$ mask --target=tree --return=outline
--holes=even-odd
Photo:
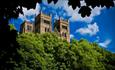
[[[78,59],[77,62],[78,66],[77,67],[78,70],[85,70],[83,69],[88,70],[97,70],[95,69],[100,70],[104,70],[104,65],[100,62],[99,62],[97,58],[101,56],[100,52],[99,54],[94,48],[93,50],[94,45],[93,47],[87,40],[81,39],[83,40],[78,41],[77,45],[74,40],[72,43],[71,50],[74,51]],[[75,44],[77,46],[72,46]]]
[[[17,49],[19,49],[19,46],[16,40],[17,35],[17,31],[15,30],[10,30],[10,26],[8,24],[8,20],[11,18],[17,18],[19,14],[19,13],[23,13],[22,10],[22,6],[25,7],[29,8],[27,9],[32,8],[34,8],[36,4],[36,2],[40,2],[40,0],[36,1],[37,0],[32,1],[34,0],[28,0],[30,1],[26,0],[13,0],[7,1],[9,0],[3,0],[5,1],[0,1],[0,12],[1,10],[0,15],[0,68],[1,70],[5,70],[12,69],[15,65],[17,63],[11,62],[10,63],[11,59],[13,61],[19,62],[20,60],[20,58],[17,58],[21,56],[19,54],[18,56]]]
[[[99,45],[94,42],[95,43],[91,43],[86,40],[82,39],[80,41],[74,40],[72,40],[71,46],[71,50],[74,51],[78,59],[77,63],[78,63],[77,69],[80,70],[85,70],[83,69],[88,70],[114,70],[115,69],[115,65],[114,62],[115,62],[114,58],[115,58],[114,54],[113,54],[105,49],[104,48],[100,48]]]
[[[39,36],[38,38],[35,34],[31,33],[26,33],[28,34],[22,34],[18,36],[17,40],[20,46],[21,46],[19,50],[18,48],[18,52],[21,56],[20,59],[21,57],[21,61],[17,64],[18,65],[14,67],[14,69],[18,69],[31,70],[46,70],[46,66],[45,68],[46,62],[44,58],[45,54],[45,53],[42,41]]]

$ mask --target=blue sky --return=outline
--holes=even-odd
[[[114,32],[115,28],[115,7],[108,9],[107,10],[104,6],[103,8],[98,7],[94,8],[91,12],[92,14],[88,17],[82,18],[79,13],[78,15],[79,8],[76,8],[74,11],[71,6],[68,6],[68,0],[59,0],[55,5],[53,2],[49,4],[48,5],[47,0],[44,0],[42,4],[38,4],[37,2],[36,7],[37,8],[28,10],[27,9],[23,7],[23,9],[24,15],[20,14],[19,13],[19,17],[17,19],[13,19],[13,18],[8,21],[13,24],[14,24],[17,30],[19,31],[20,27],[20,25],[24,20],[29,21],[33,23],[34,23],[34,20],[35,16],[39,14],[40,10],[43,10],[41,11],[47,14],[51,13],[52,15],[52,24],[54,23],[55,19],[59,19],[60,16],[63,19],[68,19],[70,23],[69,26],[70,24],[70,37],[73,38],[80,40],[82,38],[84,38],[91,42],[97,42],[101,47],[105,48],[110,51],[114,53],[115,53],[115,30]],[[83,7],[85,4],[82,0],[81,3]]]

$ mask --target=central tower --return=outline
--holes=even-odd
[[[34,31],[39,33],[52,32],[52,28],[51,19],[51,15],[49,14],[50,15],[43,14],[45,13],[40,12],[40,14],[36,16],[35,20],[35,24],[34,28],[35,26]]]

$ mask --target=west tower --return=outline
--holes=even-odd
[[[22,33],[33,32],[33,24],[27,21],[25,21],[21,24],[20,29],[21,34]]]

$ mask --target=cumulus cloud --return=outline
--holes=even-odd
[[[74,35],[72,34],[70,34],[70,39],[74,38]]]
[[[111,42],[111,40],[109,39],[108,39],[103,42],[98,44],[101,46],[105,48],[109,47],[108,46]]]
[[[91,13],[90,17],[88,17],[82,18],[80,14],[78,14],[79,8],[76,8],[74,11],[71,6],[68,5],[68,0],[60,0],[55,4],[54,5],[53,1],[49,4],[48,5],[47,0],[44,0],[43,3],[44,4],[51,7],[55,9],[61,8],[61,9],[65,10],[65,14],[63,11],[62,13],[58,11],[54,10],[56,11],[56,14],[57,14],[61,13],[62,17],[65,16],[69,16],[70,18],[68,19],[72,22],[77,21],[83,21],[88,23],[92,22],[94,16],[96,16],[100,14],[102,9],[104,8],[99,7],[95,7],[91,12]],[[40,6],[37,2],[36,7],[35,9],[31,9],[27,10],[28,9],[23,7],[23,9],[24,15],[20,14],[19,13],[19,18],[21,18],[23,20],[27,20],[28,21],[33,20],[31,21],[35,20],[32,18],[26,18],[30,16],[31,17],[31,16],[39,14],[40,8],[43,9],[46,7],[42,6],[44,7],[40,7]],[[83,6],[86,5],[84,1],[81,1],[81,5]],[[60,15],[54,15],[56,16],[53,18],[59,18]]]
[[[82,34],[82,35],[86,35],[87,34],[91,36],[96,35],[97,32],[99,32],[99,28],[97,24],[98,23],[93,23],[95,24],[88,24],[88,26],[86,27],[80,28],[76,30],[76,32]]]
[[[47,0],[43,0],[43,4],[44,4],[53,8],[55,11],[57,15],[56,14],[54,18],[59,18],[60,15],[58,14],[61,13],[62,18],[64,16],[69,16],[69,20],[72,22],[77,21],[83,21],[89,23],[91,23],[95,15],[96,16],[100,14],[102,9],[105,9],[100,7],[95,7],[91,12],[91,13],[90,17],[88,17],[82,18],[80,14],[78,14],[79,8],[77,7],[74,11],[71,5],[70,7],[68,4],[68,0],[58,0],[58,1],[55,5],[53,1],[49,4],[48,5]],[[45,7],[44,6],[40,7],[40,6],[37,2],[36,7],[35,9],[31,9],[27,10],[28,9],[23,7],[23,9],[24,15],[20,14],[19,13],[19,18],[21,18],[23,20],[27,20],[28,21],[32,20],[32,21],[35,19],[31,18],[27,18],[29,15],[30,17],[34,15],[34,16],[38,14],[39,14],[40,9],[44,9]],[[60,8],[64,10],[65,12],[66,13],[62,12],[62,13],[58,11],[55,9],[57,9]],[[83,6],[86,5],[84,1],[81,1],[81,5]]]
[[[27,10],[27,8],[23,7],[22,10],[23,8],[23,13],[25,14],[19,14],[19,18],[23,20],[24,22],[24,20],[29,21],[34,21],[34,17],[38,14],[39,14],[40,8],[40,6],[37,2],[36,7],[35,9],[31,9]]]
[[[68,5],[68,0],[59,0],[55,5],[52,1],[49,5],[56,8],[62,7],[67,13],[67,16],[71,16],[69,20],[73,22],[74,21],[83,21],[88,23],[92,22],[92,21],[95,15],[96,16],[100,14],[102,9],[105,9],[100,7],[94,7],[96,8],[92,9],[91,14],[89,17],[82,18],[80,14],[78,14],[79,8],[76,8],[74,11],[71,6]],[[81,6],[85,6],[87,4],[83,1],[81,1]]]

